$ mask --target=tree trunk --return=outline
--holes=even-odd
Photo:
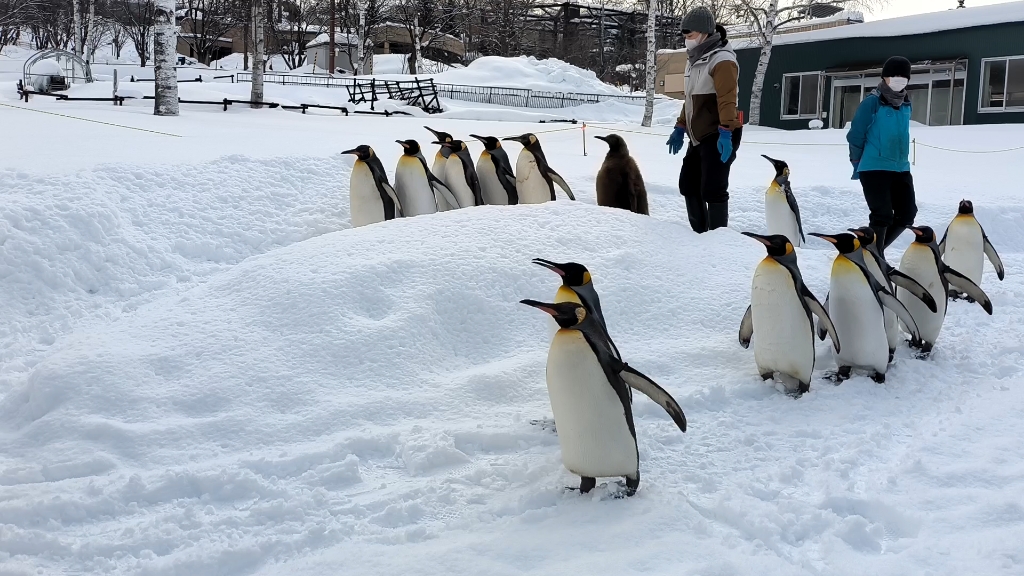
[[[265,0],[254,0],[252,17],[253,23],[252,35],[253,41],[253,63],[250,101],[263,103],[264,97],[263,74],[264,70],[265,32],[266,9]],[[261,108],[263,104],[251,104],[252,108]]]
[[[89,0],[89,11],[85,27],[85,36],[83,43],[85,50],[85,54],[84,58],[87,63],[91,63],[93,56],[92,40],[93,40],[95,16],[95,0]]]
[[[154,18],[154,48],[153,59],[154,63],[155,85],[154,114],[160,116],[177,116],[179,112],[177,80],[175,66],[177,28],[175,20],[175,0],[157,0]]]
[[[759,60],[756,68],[751,92],[749,118],[749,125],[760,125],[761,102],[765,76],[770,59],[773,45],[773,40],[776,28],[778,15],[778,0],[771,0],[763,27],[762,45]]]
[[[413,75],[417,75],[422,74],[421,69],[422,71],[422,50],[421,46],[422,38],[422,31],[418,22],[418,17],[414,17],[413,28],[413,62],[410,71]]]
[[[365,26],[365,10],[363,1],[357,2],[358,10],[358,19],[356,33],[357,39],[356,52],[356,59],[354,66],[356,75],[364,75],[364,53],[365,35],[366,31]]]
[[[336,70],[336,38],[335,36],[337,27],[336,16],[335,0],[329,0],[329,18],[327,67],[332,77]]]
[[[656,78],[657,74],[656,65],[656,0],[648,0],[647,50],[646,67],[646,97],[644,114],[641,126],[648,127],[652,125],[654,107]]]
[[[250,35],[251,37],[251,9],[246,17],[246,24],[243,28],[243,70],[249,70],[249,56],[251,48]]]
[[[74,0],[72,4],[73,14],[73,26],[74,30],[72,35],[73,49],[74,54],[81,56],[83,53],[82,33],[81,10],[81,5],[80,0]]]

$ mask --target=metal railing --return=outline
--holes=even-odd
[[[607,94],[541,91],[517,88],[447,84],[435,84],[438,96],[449,99],[522,108],[563,108],[609,101],[613,101],[636,105],[643,105],[646,97],[626,94]],[[264,82],[287,85],[350,88],[357,83],[353,77],[336,77],[264,73]],[[236,72],[236,82],[251,82],[251,72]]]

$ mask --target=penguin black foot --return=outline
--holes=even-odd
[[[888,362],[891,363],[892,363],[894,359],[895,349],[891,349],[889,352],[888,358]]]
[[[596,485],[596,478],[592,477],[581,477],[581,482],[579,487],[579,491],[583,494],[589,493]]]
[[[885,383],[886,377],[885,373],[875,372],[873,376],[872,377],[873,381],[880,384]]]
[[[629,497],[634,496],[638,488],[640,481],[640,476],[638,471],[635,479],[628,476],[625,477],[625,486],[626,484],[625,496]]]
[[[774,372],[766,372],[768,373],[764,373],[760,374],[760,376],[764,382],[772,379],[774,378]]]
[[[836,372],[833,377],[834,381],[837,385],[840,384],[851,377],[852,373],[852,366],[840,366]]]
[[[947,295],[950,300],[957,300],[961,299],[962,295],[959,291],[953,288],[949,288],[947,291]]]

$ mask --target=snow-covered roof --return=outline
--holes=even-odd
[[[793,31],[812,26],[821,26],[826,24],[847,22],[852,23],[864,23],[864,18],[863,13],[859,11],[845,10],[824,18],[816,18],[792,22],[779,28],[778,34],[796,33]],[[756,35],[757,31],[754,27],[749,24],[726,26],[730,38],[736,39],[750,37]]]
[[[338,45],[358,45],[358,37],[357,35],[345,32],[336,32],[334,36],[335,44]],[[309,48],[329,43],[329,37],[327,32],[324,32],[316,37],[305,46]]]
[[[1018,1],[1001,4],[960,9],[952,9],[936,12],[874,21],[814,31],[777,35],[774,40],[775,45],[792,44],[850,38],[905,36],[1014,22],[1024,22],[1024,1]]]

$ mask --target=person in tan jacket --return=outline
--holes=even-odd
[[[699,233],[728,225],[729,173],[741,141],[742,121],[737,106],[739,68],[735,53],[728,41],[726,30],[716,22],[708,8],[697,7],[686,14],[682,23],[688,58],[685,76],[685,95],[683,108],[674,130],[667,143],[671,154],[676,154],[681,150],[687,135],[690,141],[684,158],[679,181],[680,192],[684,197],[691,228]]]

